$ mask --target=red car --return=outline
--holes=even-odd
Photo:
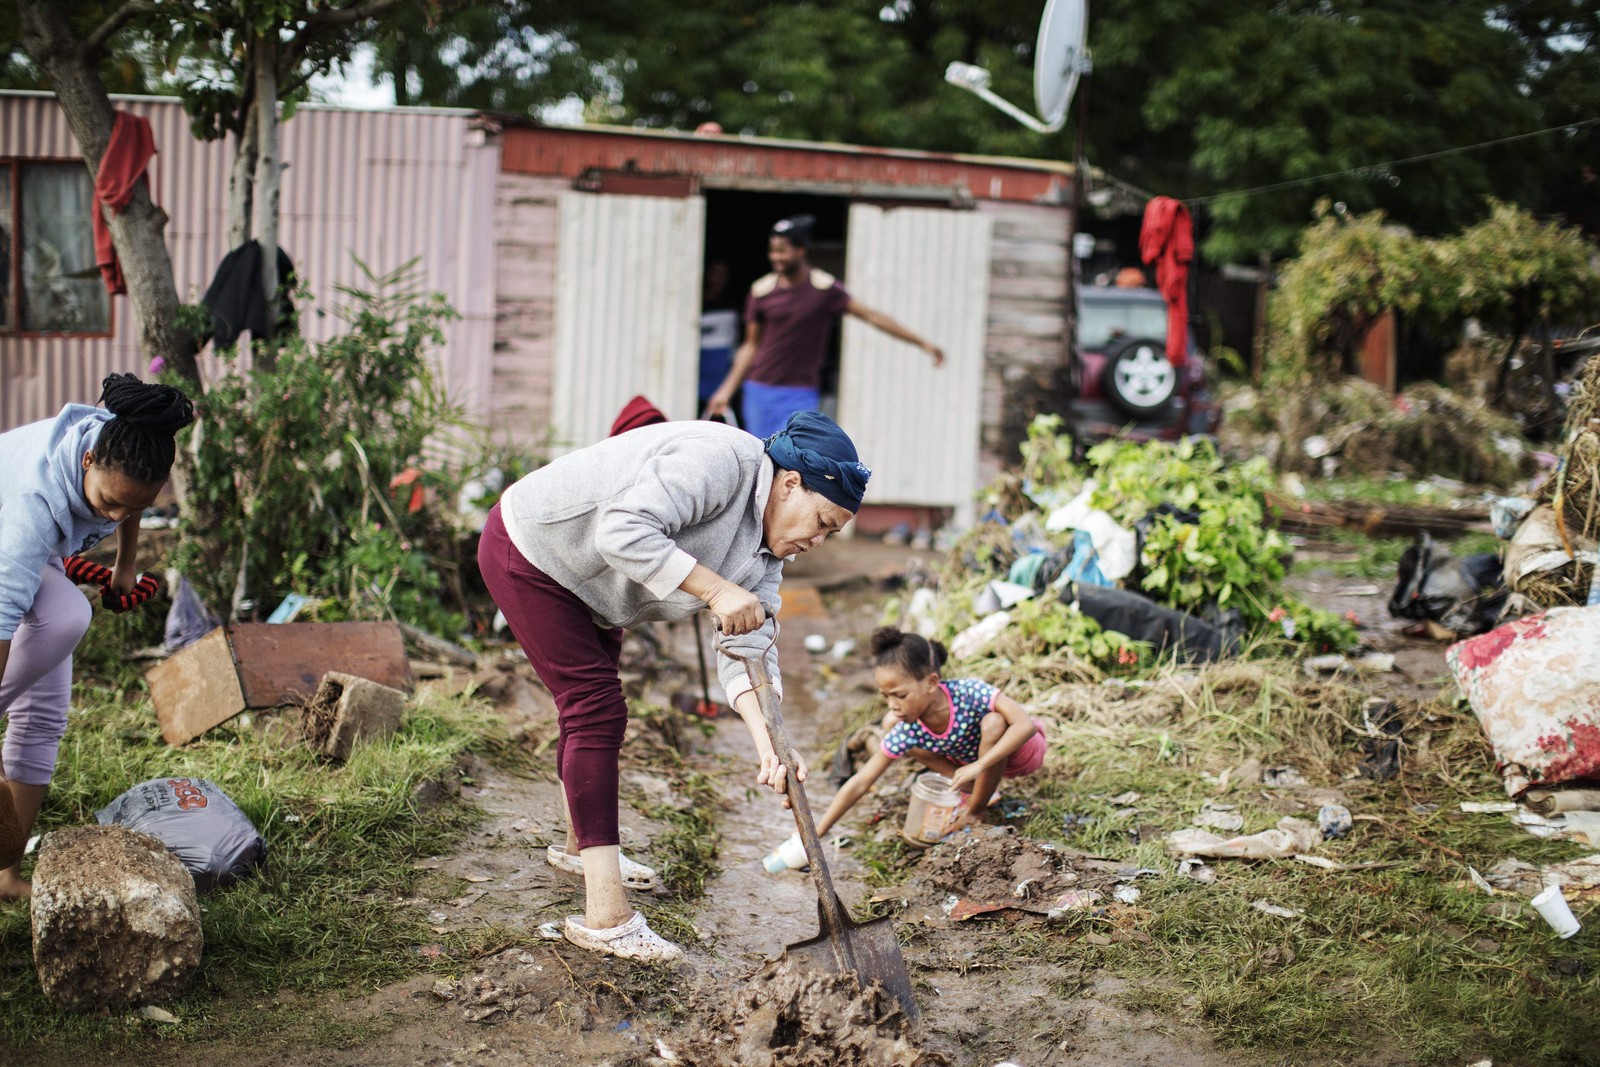
[[[1214,434],[1220,422],[1220,410],[1214,402],[1206,364],[1191,334],[1186,367],[1176,369],[1166,357],[1167,307],[1159,292],[1150,288],[1084,287],[1078,291],[1078,342],[1072,368],[1071,395],[1065,415],[1070,432],[1081,442],[1119,435],[1138,440],[1158,439],[1175,440],[1185,436]]]

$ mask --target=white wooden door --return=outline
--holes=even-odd
[[[858,204],[850,208],[845,286],[860,303],[886,313],[945,351],[945,366],[935,369],[929,355],[850,316],[845,319],[842,340],[839,398],[840,423],[854,439],[864,463],[874,471],[866,497],[868,503],[954,507],[958,524],[970,523],[977,486],[992,219],[977,212],[926,208],[887,208]]]
[[[704,209],[704,199],[571,192],[560,195],[551,422],[558,454],[605,438],[616,415],[630,398],[641,393],[674,420],[696,417]]]

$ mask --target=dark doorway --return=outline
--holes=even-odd
[[[709,190],[703,192],[706,204],[705,279],[724,273],[727,280],[718,294],[708,290],[702,307],[703,327],[708,313],[735,310],[738,317],[738,340],[742,340],[744,307],[752,284],[771,270],[766,254],[768,234],[773,224],[783,218],[802,213],[814,216],[813,243],[808,255],[808,262],[844,281],[849,201],[842,197],[807,194]],[[822,389],[824,408],[832,412],[836,400],[839,359],[839,335],[835,329],[823,374]]]

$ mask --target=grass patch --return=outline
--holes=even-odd
[[[1239,787],[1218,798],[1217,774],[1250,758],[1294,766],[1315,785],[1342,787],[1356,816],[1375,815],[1383,822],[1358,821],[1349,840],[1325,842],[1319,853],[1344,864],[1385,864],[1379,869],[1331,872],[1295,862],[1211,861],[1219,879],[1209,887],[1168,875],[1141,881],[1139,904],[1010,938],[1009,949],[1024,958],[1067,963],[1085,960],[1136,982],[1139,1004],[1198,1023],[1229,1044],[1324,1054],[1398,1049],[1426,1063],[1460,1063],[1486,1056],[1524,1064],[1589,1064],[1600,1058],[1600,1024],[1591,1008],[1600,989],[1600,949],[1589,939],[1557,940],[1524,902],[1502,893],[1492,900],[1469,884],[1466,864],[1485,870],[1509,855],[1537,864],[1571,858],[1594,849],[1529,837],[1500,815],[1461,815],[1458,800],[1502,798],[1490,755],[1472,715],[1440,702],[1408,710],[1405,771],[1386,784],[1354,778],[1364,692],[1296,677],[1292,664],[1252,663],[1210,667],[1156,710],[1150,698],[1051,725],[1052,758],[1028,784],[1034,807],[1021,831],[1138,865],[1175,870],[1162,841],[1213,798],[1237,805],[1247,833],[1271,827],[1286,813],[1315,822],[1319,799],[1308,792]],[[1250,905],[1260,899],[1304,913],[1293,920],[1263,914]],[[1112,940],[1105,946],[1082,939],[1091,932]],[[1596,920],[1592,908],[1579,904],[1580,919]]]
[[[411,869],[414,861],[446,849],[476,817],[472,809],[455,803],[420,807],[412,792],[417,783],[450,775],[465,751],[489,743],[495,725],[479,702],[424,693],[411,705],[398,732],[383,741],[362,745],[344,766],[328,765],[292,741],[282,723],[272,719],[222,726],[181,750],[165,745],[147,699],[118,679],[80,682],[52,789],[39,822],[39,832],[95,822],[94,812],[135,783],[162,776],[202,777],[213,781],[239,804],[266,840],[269,858],[264,873],[201,897],[206,952],[195,985],[172,1009],[185,1023],[162,1032],[173,1037],[215,1039],[259,1037],[260,1016],[254,1011],[219,1011],[218,1001],[270,999],[278,992],[366,991],[422,969],[414,947],[429,938],[421,914],[396,904],[411,894],[422,873]],[[81,1041],[114,1046],[148,1042],[148,1035],[120,1020],[60,1015],[42,998],[32,964],[30,920],[26,903],[0,904],[0,1042],[20,1047]]]

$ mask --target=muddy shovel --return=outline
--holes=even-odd
[[[891,919],[886,917],[858,924],[850,916],[835,891],[803,786],[796,779],[797,759],[784,727],[778,701],[766,668],[764,653],[750,658],[735,655],[724,646],[722,651],[743,663],[759,703],[772,746],[787,775],[788,797],[819,894],[820,935],[786,946],[786,955],[809,969],[827,972],[854,972],[864,988],[875,981],[896,998],[906,1016],[915,1020],[918,1010],[909,977]]]

